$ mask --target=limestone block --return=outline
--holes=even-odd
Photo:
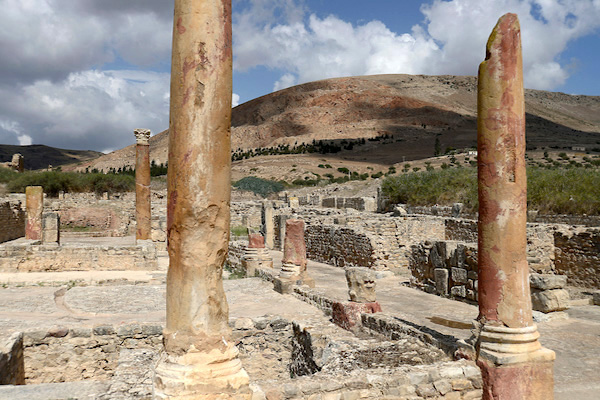
[[[532,273],[529,278],[530,282],[530,287],[534,289],[543,290],[558,289],[562,289],[566,287],[567,281],[567,275],[539,274]]]
[[[595,291],[593,294],[593,304],[596,305],[600,305],[600,291]]]
[[[349,299],[353,302],[362,303],[371,303],[376,301],[376,296],[375,289],[376,285],[375,278],[375,274],[367,268],[355,267],[346,268],[345,272],[348,288]]]
[[[441,296],[448,296],[449,277],[449,273],[447,269],[443,268],[436,268],[434,271],[435,282],[436,288],[436,293]]]
[[[42,221],[42,243],[60,243],[60,218],[58,213],[44,213]]]
[[[533,310],[540,311],[546,313],[556,311],[561,311],[569,308],[569,295],[567,291],[563,289],[551,289],[553,290],[538,291],[534,290],[531,296]]]
[[[454,297],[460,297],[465,298],[467,294],[466,293],[466,287],[462,285],[460,286],[455,286],[451,288],[451,295]]]
[[[467,282],[468,277],[467,270],[465,269],[452,267],[451,270],[451,274],[452,282],[462,284],[466,284]]]

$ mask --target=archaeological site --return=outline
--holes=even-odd
[[[529,400],[600,399],[600,219],[593,215],[547,215],[528,209],[526,121],[520,25],[516,14],[502,15],[488,39],[473,94],[476,98],[477,150],[471,153],[477,173],[477,208],[462,204],[423,206],[396,203],[382,190],[381,175],[368,180],[367,190],[351,192],[348,185],[281,190],[259,198],[232,187],[232,60],[231,5],[228,1],[176,0],[174,13],[167,186],[155,187],[150,173],[155,138],[147,128],[133,131],[130,164],[135,166],[135,191],[49,194],[42,186],[28,186],[24,193],[3,193],[0,205],[0,400],[125,399],[356,400],[360,399]],[[5,166],[22,173],[28,159],[18,154]]]

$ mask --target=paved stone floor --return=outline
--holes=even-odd
[[[133,322],[165,322],[165,291],[164,282],[168,260],[163,253],[159,265],[160,271],[75,272],[22,274],[0,274],[0,338],[12,331],[49,328],[56,325],[74,326],[89,326],[102,323],[121,324]],[[556,351],[555,376],[556,399],[583,400],[600,398],[600,306],[577,306],[569,310],[569,319],[538,323],[542,344]],[[477,306],[445,299],[403,286],[406,277],[383,274],[377,282],[377,297],[385,312],[410,323],[463,339],[469,337],[471,322],[477,315]],[[279,315],[287,319],[302,318],[323,319],[322,312],[290,295],[281,295],[273,291],[271,284],[253,278],[224,281],[232,319],[268,315]],[[343,269],[309,261],[308,270],[316,282],[316,288],[339,300],[346,300],[347,292]],[[281,264],[281,252],[273,252],[276,267]]]

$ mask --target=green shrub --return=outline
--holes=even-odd
[[[94,192],[98,194],[105,192],[114,193],[132,191],[135,189],[135,178],[130,175],[114,174],[92,173],[87,174],[77,173],[68,173],[57,171],[52,171],[36,172],[33,171],[20,174],[16,174],[12,180],[8,183],[8,190],[12,192],[24,192],[27,186],[42,186],[47,194],[52,197],[56,197],[60,191],[69,192]]]
[[[251,176],[245,177],[234,183],[233,186],[241,190],[250,191],[263,197],[267,197],[270,193],[276,193],[283,190],[284,186],[282,183],[273,181]]]

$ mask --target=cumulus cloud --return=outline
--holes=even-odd
[[[232,107],[235,107],[241,103],[239,103],[240,99],[240,96],[238,94],[234,93],[232,93]]]
[[[421,10],[425,17],[424,24],[414,26],[410,32],[400,33],[391,32],[382,22],[375,21],[354,25],[332,15],[322,18],[313,14],[307,15],[302,5],[291,0],[285,2],[284,12],[276,7],[282,3],[271,0],[245,1],[246,13],[235,15],[236,29],[234,33],[235,67],[242,71],[261,65],[282,71],[282,77],[273,85],[276,90],[297,83],[338,76],[389,73],[430,74],[462,74],[474,75],[485,54],[485,43],[498,18],[506,12],[516,12],[521,20],[526,85],[533,88],[551,89],[565,82],[568,77],[567,67],[557,60],[570,41],[592,32],[600,26],[600,3],[596,0],[572,0],[560,2],[545,0],[460,0],[445,1],[437,0],[422,6]],[[271,3],[271,14],[265,11]]]
[[[156,133],[168,126],[168,100],[169,74],[134,71],[103,71],[91,70],[71,74],[62,81],[54,82],[48,80],[38,81],[22,87],[20,94],[8,93],[6,88],[0,89],[0,96],[4,97],[11,96],[12,102],[0,104],[0,115],[9,116],[2,119],[4,123],[0,125],[0,132],[2,136],[13,134],[34,136],[36,143],[50,144],[58,147],[92,149],[121,148],[134,142],[133,129],[141,127],[148,128]]]

